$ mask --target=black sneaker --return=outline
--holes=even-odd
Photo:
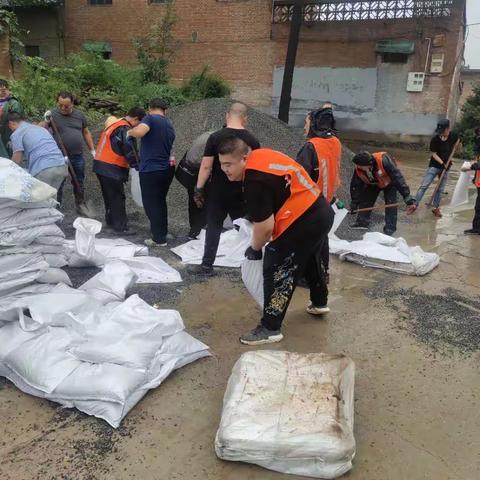
[[[187,236],[188,240],[196,240],[200,232],[194,232],[190,231]]]
[[[200,264],[201,265],[189,265],[187,268],[187,272],[193,275],[206,276],[208,277],[216,275],[213,267]]]
[[[241,336],[239,340],[242,344],[249,345],[257,345],[273,343],[279,342],[283,339],[283,335],[280,330],[272,331],[267,329],[262,325],[258,325],[256,328],[245,334]]]
[[[368,230],[368,226],[365,225],[357,222],[356,222],[350,225],[350,227],[351,229],[356,230],[364,230],[364,231]]]
[[[475,229],[471,228],[473,229],[468,229],[464,231],[464,234],[469,235],[480,235],[480,230]]]

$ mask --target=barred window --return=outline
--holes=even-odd
[[[327,1],[320,4],[306,4],[303,8],[304,22],[341,21],[372,20],[399,19],[425,17],[446,17],[451,16],[454,0],[377,0],[347,1]],[[286,23],[291,21],[293,10],[293,2],[281,1],[274,1],[273,23]]]

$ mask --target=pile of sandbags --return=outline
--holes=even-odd
[[[101,272],[77,289],[60,284],[46,293],[25,294],[7,304],[0,301],[0,376],[5,376],[25,393],[48,399],[98,417],[117,427],[128,412],[150,389],[155,388],[174,370],[209,354],[208,347],[185,332],[182,319],[178,311],[154,309],[135,294],[124,300],[127,289],[136,281],[136,275],[125,263],[118,261],[107,264]]]
[[[69,282],[68,276],[58,268],[67,264],[64,248],[64,234],[56,224],[64,216],[55,208],[56,202],[54,198],[57,191],[44,183],[37,180],[9,159],[0,158],[0,297],[10,294],[18,289],[32,284],[47,283]]]
[[[332,479],[341,476],[352,468],[352,461],[355,455],[355,441],[353,433],[354,415],[354,362],[344,355],[331,355],[319,353],[307,354],[265,350],[244,353],[234,366],[225,393],[221,420],[215,441],[215,450],[218,457],[225,460],[253,463],[275,471],[317,478]]]

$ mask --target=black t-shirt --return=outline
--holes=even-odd
[[[244,182],[244,196],[246,204],[246,212],[252,222],[261,222],[267,219],[273,214],[275,215],[290,196],[290,187],[284,176],[278,176],[254,170],[246,170]]]
[[[430,151],[436,153],[443,161],[446,165],[455,145],[459,138],[457,134],[451,131],[449,135],[445,141],[442,140],[439,135],[435,135],[432,139],[430,143]],[[442,168],[442,166],[432,157],[429,164],[429,167]]]
[[[207,141],[204,152],[204,156],[210,157],[214,157],[214,160],[212,170],[212,178],[210,187],[216,188],[217,187],[221,188],[225,186],[231,185],[231,183],[237,183],[241,184],[241,182],[230,182],[225,174],[221,169],[218,154],[218,147],[223,140],[233,135],[241,139],[253,150],[260,148],[260,142],[248,130],[225,127],[211,134]]]

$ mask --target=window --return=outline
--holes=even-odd
[[[382,63],[400,63],[404,64],[408,62],[408,59],[409,55],[404,53],[397,53],[385,52],[387,53],[382,53]]]
[[[29,57],[39,57],[40,55],[40,47],[37,45],[25,45],[25,55]]]
[[[88,0],[88,3],[91,5],[110,5],[112,4],[112,0]]]
[[[108,42],[87,42],[82,45],[83,50],[94,53],[98,55],[102,56],[102,58],[107,60],[112,58],[112,45]]]

